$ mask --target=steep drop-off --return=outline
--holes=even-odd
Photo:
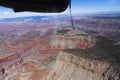
[[[50,41],[50,45],[52,45],[51,48],[62,49],[60,50],[71,49],[85,49],[94,45],[95,43],[95,39],[91,36],[87,35],[85,32],[78,30],[63,29],[60,29],[58,30],[53,34],[51,38],[53,39]]]
[[[47,78],[42,79],[45,80],[120,80],[120,58],[119,60],[120,54],[120,49],[119,51],[120,46],[114,46],[113,44],[114,42],[110,40],[106,39],[102,37],[98,38],[97,37],[97,42],[94,46],[84,50],[82,49],[70,49],[59,52],[59,54],[57,58],[54,66],[52,66],[51,70],[48,75]]]
[[[101,37],[94,38],[91,36],[82,31],[74,30],[72,30],[69,28],[65,29],[59,29],[55,30],[49,34],[45,34],[45,36],[39,36],[38,32],[37,34],[36,32],[36,37],[31,35],[28,38],[23,34],[20,40],[19,44],[11,44],[11,41],[5,39],[5,43],[3,45],[8,51],[12,53],[11,55],[4,56],[4,58],[0,58],[1,74],[0,72],[1,78],[0,80],[119,80],[120,78],[120,69],[119,71],[120,65],[120,58],[119,60],[120,54],[120,48],[119,44],[114,41]],[[27,43],[26,39],[27,40],[29,41]],[[18,52],[19,50],[19,53],[15,53]]]

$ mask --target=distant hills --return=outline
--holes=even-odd
[[[68,17],[68,15],[58,15],[54,16],[33,16],[21,17],[13,18],[9,18],[1,19],[0,22],[24,22],[22,21],[27,22],[39,22],[48,20],[57,19],[65,17]]]
[[[0,22],[39,22],[43,21],[57,19],[64,18],[68,18],[71,16],[68,14],[63,14],[65,15],[60,15],[46,16],[32,16],[22,17],[10,18],[0,19]],[[80,13],[72,14],[73,17],[78,16],[87,16],[101,18],[115,18],[120,19],[120,12],[116,11],[117,12],[113,11],[108,11],[110,12],[105,12],[91,13],[81,13],[83,14]]]
[[[22,17],[12,18],[8,18],[0,20],[0,21],[5,22],[21,22],[25,21],[26,22],[39,22],[43,20],[48,20],[48,19],[53,17],[50,16],[31,16],[27,17]]]

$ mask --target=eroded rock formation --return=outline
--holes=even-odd
[[[45,34],[44,36],[40,36],[38,32],[33,35],[28,36],[28,39],[25,35],[28,33],[19,36],[21,36],[20,40],[16,40],[17,43],[12,43],[12,39],[10,39],[4,40],[4,43],[2,43],[2,47],[5,47],[6,50],[12,54],[7,54],[2,57],[0,57],[1,75],[1,80],[119,80],[120,78],[120,69],[119,71],[120,65],[120,61],[119,57],[120,57],[119,51],[120,46],[118,45],[114,45],[117,43],[114,41],[110,40],[103,37],[94,38],[86,34],[85,32],[81,31],[75,31],[68,28],[69,29],[63,29],[53,30],[53,32],[47,32],[50,34]],[[31,32],[29,32],[29,34],[34,34]],[[5,72],[3,75],[3,70],[5,70]]]
[[[113,46],[112,42],[113,43],[114,43],[113,41],[106,39],[102,37],[96,39],[99,41],[94,46],[84,50],[80,49],[70,49],[59,52],[59,54],[57,58],[54,66],[52,66],[51,70],[46,79],[42,79],[45,80],[120,80],[120,58],[119,60],[120,54],[120,49],[119,51],[120,46]]]

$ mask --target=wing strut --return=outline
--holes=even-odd
[[[75,28],[72,15],[71,6],[71,0],[70,1],[69,6],[70,18],[73,31],[74,29],[75,31]]]

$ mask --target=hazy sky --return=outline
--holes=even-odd
[[[98,12],[113,11],[120,11],[120,0],[72,0],[72,13],[85,13],[94,12]],[[14,13],[15,12],[11,9],[5,8],[0,6],[0,18],[15,17],[25,16],[38,15],[44,15],[44,14],[38,13],[32,13],[34,12],[30,13],[28,12]],[[70,10],[66,10],[66,11],[62,13],[62,14],[70,12],[68,11]],[[46,15],[50,15],[48,14],[46,14]]]
[[[120,11],[120,0],[72,0],[72,7],[74,8],[72,8],[75,14],[76,13],[81,13],[94,12],[98,12],[111,11]]]

